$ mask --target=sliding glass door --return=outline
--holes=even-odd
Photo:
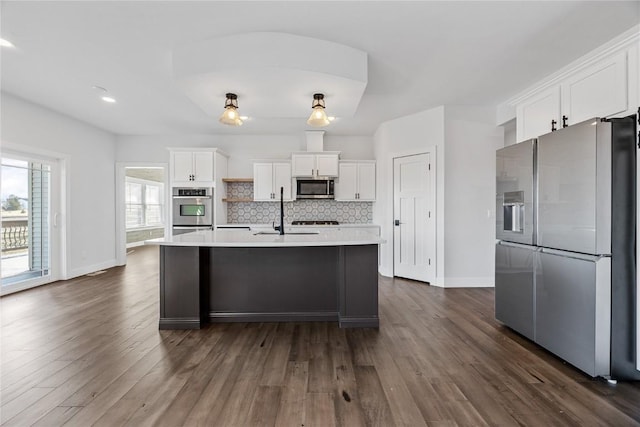
[[[27,288],[30,283],[34,285],[43,284],[51,273],[51,185],[52,163],[41,159],[3,154],[1,161],[1,178],[0,184],[2,215],[1,219],[2,243],[0,267],[1,272],[2,294],[9,288]]]

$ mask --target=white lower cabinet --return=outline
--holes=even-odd
[[[280,199],[280,188],[283,187],[283,197],[285,201],[292,201],[292,195],[291,163],[286,162],[279,163],[277,162],[265,162],[263,163],[254,163],[254,201],[276,201]]]
[[[335,199],[339,201],[375,201],[376,181],[375,161],[359,161],[357,162],[340,162],[339,169],[339,177],[335,185]]]

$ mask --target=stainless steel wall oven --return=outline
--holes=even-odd
[[[213,225],[213,201],[211,188],[173,188],[172,192],[173,234],[180,234],[199,229],[210,229]]]

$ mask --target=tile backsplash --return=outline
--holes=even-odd
[[[284,202],[284,209],[285,222],[289,223],[296,220],[333,220],[343,223],[371,223],[373,219],[373,202],[340,202],[332,200],[298,200],[291,202]],[[227,223],[270,224],[275,221],[279,221],[279,202],[227,202]],[[253,198],[253,183],[227,183],[227,198]]]

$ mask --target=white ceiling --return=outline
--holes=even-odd
[[[368,83],[354,117],[338,119],[327,128],[328,135],[371,135],[381,122],[444,104],[496,104],[640,22],[640,2],[585,1],[551,2],[401,2],[397,1],[229,2],[35,2],[1,1],[1,36],[15,43],[16,49],[1,49],[2,90],[119,134],[229,134],[291,133],[309,129],[301,119],[252,119],[239,128],[225,127],[196,106],[179,87],[172,75],[172,53],[175,47],[212,38],[252,32],[281,32],[327,40],[362,50],[368,53]],[[109,105],[99,100],[93,85],[105,87],[119,102]],[[221,88],[219,92],[232,91],[243,93],[244,88]],[[288,102],[286,94],[273,102]],[[327,98],[327,113],[331,116],[331,104]],[[239,98],[241,114],[252,114],[242,110],[242,98]]]

